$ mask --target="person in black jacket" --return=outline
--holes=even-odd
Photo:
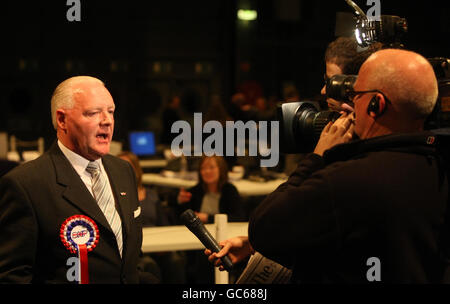
[[[303,159],[289,179],[266,198],[253,213],[249,222],[249,238],[223,247],[232,252],[239,245],[247,252],[257,251],[269,258],[293,270],[293,281],[301,283],[368,283],[374,281],[388,283],[430,283],[449,282],[449,214],[447,206],[449,198],[448,177],[442,164],[442,155],[438,154],[439,139],[431,132],[423,131],[423,123],[435,105],[438,93],[437,82],[432,67],[425,58],[411,51],[387,49],[375,53],[362,65],[352,93],[355,113],[345,114],[334,123],[328,124],[324,129],[314,151]],[[211,254],[209,258],[213,261],[219,255]]]

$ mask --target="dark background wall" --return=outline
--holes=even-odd
[[[44,135],[47,147],[55,138],[50,119],[50,96],[59,82],[74,75],[92,75],[104,81],[114,97],[117,107],[115,139],[125,143],[130,130],[146,129],[161,130],[160,116],[162,108],[173,94],[180,94],[186,115],[205,110],[214,95],[226,105],[239,85],[247,81],[258,81],[264,95],[281,99],[284,85],[292,84],[297,87],[301,98],[314,98],[321,89],[324,69],[323,55],[327,44],[335,38],[336,12],[351,12],[344,0],[331,1],[277,0],[265,1],[245,0],[147,1],[129,1],[81,0],[81,22],[68,22],[66,18],[68,7],[65,1],[26,1],[2,1],[1,37],[0,100],[1,104],[0,129],[25,140]],[[381,13],[405,17],[409,24],[409,33],[405,43],[407,47],[428,57],[442,56],[449,57],[450,11],[448,1],[434,2],[432,6],[422,1],[386,1],[381,1]],[[252,21],[236,20],[237,8],[250,8],[258,11],[258,20]],[[355,1],[365,12],[369,8],[364,1]]]

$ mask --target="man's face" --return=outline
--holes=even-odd
[[[74,93],[74,105],[72,109],[58,110],[64,112],[65,124],[64,122],[65,129],[63,133],[64,140],[63,143],[71,150],[89,160],[95,160],[109,153],[114,127],[114,117],[115,105],[111,95],[101,83],[87,82],[78,85],[74,89],[79,92]]]

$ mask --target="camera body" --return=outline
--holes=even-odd
[[[367,47],[376,42],[381,42],[390,47],[403,47],[402,42],[408,30],[408,25],[406,19],[397,16],[389,15],[382,15],[375,18],[368,18],[366,14],[351,0],[345,0],[352,9],[356,20],[355,31],[355,37],[358,43],[362,47]]]
[[[314,148],[324,127],[331,121],[335,120],[341,115],[333,111],[321,111],[317,102],[311,101],[300,101],[280,104],[277,109],[277,116],[280,123],[280,151],[284,153],[302,153],[311,152]],[[379,20],[369,20],[362,10],[351,0],[345,0],[353,8],[356,21],[355,37],[360,47],[366,47],[375,42],[381,42],[388,47],[403,47],[401,42],[407,32],[408,27],[405,19],[397,16],[381,15]],[[438,80],[439,96],[434,109],[423,126],[426,130],[450,127],[450,77],[449,73],[450,59],[438,57],[428,59],[434,70]],[[327,80],[326,87],[326,97],[351,104],[349,93],[353,91],[353,87],[357,79],[357,75],[336,75]]]

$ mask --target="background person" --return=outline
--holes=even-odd
[[[199,181],[197,185],[187,190],[181,189],[176,199],[172,204],[176,206],[177,212],[179,214],[188,209],[192,209],[203,223],[214,223],[214,214],[228,214],[228,221],[245,221],[245,216],[241,198],[235,186],[228,182],[228,172],[225,160],[219,156],[203,156],[200,161],[198,171]],[[187,251],[187,281],[191,283],[214,283],[214,267],[205,259],[202,251]]]
[[[360,67],[367,58],[373,53],[382,48],[382,44],[377,42],[371,45],[365,50],[359,50],[358,45],[354,37],[339,37],[328,45],[324,55],[326,70],[324,76],[325,85],[323,87],[321,91],[321,95],[326,95],[326,83],[332,76],[341,74],[350,75],[357,75]],[[326,99],[329,110],[342,111],[352,112],[353,110],[349,104],[330,98]]]
[[[228,172],[227,165],[223,157],[217,156],[203,156],[199,164],[198,173],[199,181],[197,185],[187,190],[180,189],[177,199],[177,209],[179,214],[188,209],[192,209],[202,221],[204,223],[214,223],[214,215],[220,213],[227,214],[229,221],[243,221],[245,216],[243,209],[241,198],[235,186],[228,182]]]

